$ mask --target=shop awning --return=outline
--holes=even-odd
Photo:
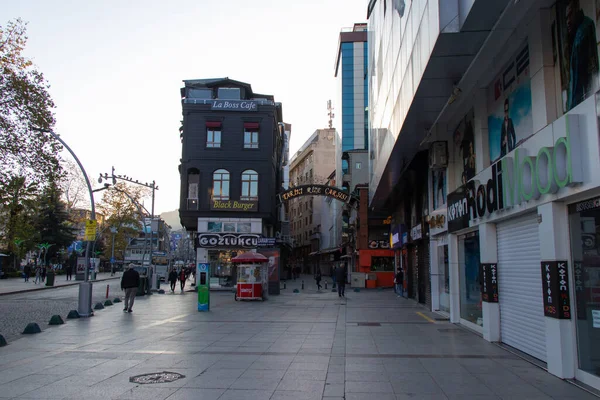
[[[319,251],[314,251],[316,252],[312,252],[307,255],[311,256],[319,254]]]
[[[259,253],[251,252],[247,252],[242,254],[241,254],[231,259],[232,262],[239,263],[256,263],[267,262],[268,258],[263,255]]]

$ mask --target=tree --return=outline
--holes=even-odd
[[[61,168],[59,154],[63,147],[52,135],[34,130],[32,128],[51,129],[55,122],[53,112],[54,104],[48,92],[49,87],[42,73],[35,69],[32,62],[21,54],[27,42],[26,25],[19,18],[0,27],[0,185],[6,185],[14,176],[23,176],[36,182],[48,182],[51,176],[61,175]]]
[[[72,222],[69,219],[69,214],[66,209],[66,204],[61,199],[61,191],[57,184],[52,180],[44,189],[39,200],[40,204],[35,226],[36,226],[39,233],[38,242],[51,244],[52,246],[46,250],[46,260],[52,260],[60,250],[67,247],[74,241],[76,237]]]
[[[60,187],[63,194],[63,197],[66,203],[67,211],[69,211],[74,208],[84,207],[85,208],[89,207],[88,192],[87,184],[80,168],[74,161],[67,160],[62,162],[64,173],[65,173],[64,177],[60,182]]]

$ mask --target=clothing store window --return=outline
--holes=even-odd
[[[594,199],[577,204],[575,208],[571,206],[570,225],[571,245],[575,294],[575,309],[578,364],[580,370],[600,377],[600,199]]]
[[[461,318],[474,324],[483,326],[482,309],[482,300],[480,286],[480,278],[479,274],[480,256],[479,233],[476,231],[463,236],[459,237],[459,256],[460,278],[459,282],[460,288],[460,314]]]

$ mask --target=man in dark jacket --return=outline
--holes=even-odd
[[[125,291],[125,300],[124,304],[125,306],[123,310],[131,313],[140,279],[139,273],[133,268],[135,264],[129,264],[126,271],[123,273],[121,283],[121,289]]]
[[[336,274],[336,279],[338,291],[338,296],[341,297],[345,297],[344,292],[345,292],[346,276],[346,267],[344,266],[339,266],[341,267],[337,267],[335,272]]]
[[[168,279],[168,280],[170,283],[171,292],[174,292],[176,284],[178,277],[175,268],[172,268],[172,269],[169,274]]]
[[[403,270],[399,267],[397,273],[395,276],[394,280],[396,293],[398,297],[402,296],[403,294],[403,283],[404,279]]]

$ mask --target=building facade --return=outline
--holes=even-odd
[[[316,256],[320,249],[320,234],[321,226],[320,222],[325,203],[325,198],[321,196],[305,196],[294,198],[288,201],[288,211],[290,219],[290,234],[293,239],[292,265],[299,267],[302,273],[314,273],[319,266]],[[317,129],[294,155],[290,162],[290,187],[312,184],[322,185],[326,184],[327,178],[335,168],[335,129]]]
[[[385,9],[385,2],[372,0],[369,5],[370,77],[371,207],[407,208],[400,200],[407,195],[392,196],[395,191],[406,191],[410,166],[420,152],[427,152],[428,166],[426,181],[428,195],[421,212],[429,239],[432,309],[447,313],[451,320],[478,332],[488,341],[499,342],[527,355],[560,378],[573,378],[600,389],[600,279],[598,233],[600,210],[599,70],[597,38],[598,6],[595,1],[461,1],[449,3],[438,0],[403,3],[404,7]],[[410,227],[403,223],[391,228],[392,241],[400,242]]]
[[[276,103],[273,96],[254,93],[250,84],[223,78],[190,80],[184,81],[185,85],[181,90],[183,119],[182,131],[182,156],[179,168],[181,178],[180,211],[181,224],[196,235],[196,263],[210,263],[211,286],[230,286],[235,283],[236,271],[230,260],[242,252],[258,249],[259,239],[268,238],[273,239],[280,235],[280,210],[276,196],[280,191],[283,183],[283,156],[285,144],[285,127],[282,121],[282,108],[280,103]]]

